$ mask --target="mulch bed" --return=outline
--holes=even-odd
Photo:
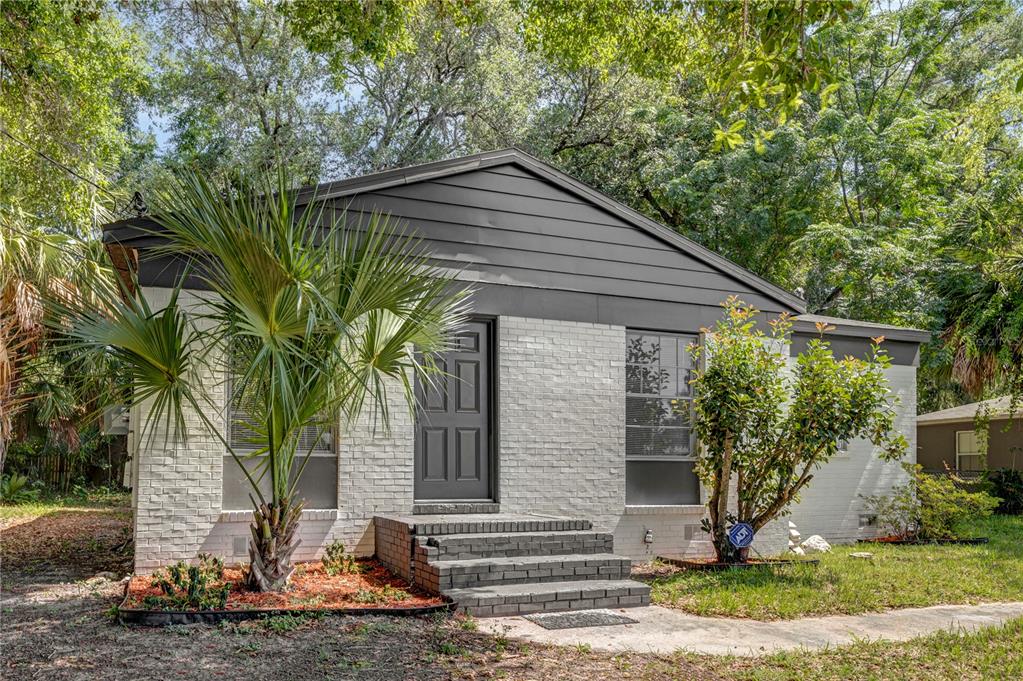
[[[985,537],[950,539],[908,539],[904,537],[896,536],[887,536],[870,539],[859,540],[858,543],[871,544],[902,545],[981,545],[989,543],[989,538]]]
[[[733,569],[744,569],[786,567],[794,565],[819,565],[819,559],[760,559],[756,558],[750,559],[743,563],[725,563],[717,562],[711,559],[684,559],[659,556],[658,560],[683,569],[698,571],[717,571]]]
[[[161,596],[162,592],[150,576],[134,576],[128,583],[120,614],[122,622],[155,625],[197,623],[213,623],[226,620],[235,621],[270,615],[310,613],[418,615],[450,610],[453,604],[447,599],[410,585],[374,559],[362,559],[358,561],[361,571],[355,574],[327,575],[321,562],[298,563],[287,590],[283,592],[253,592],[246,587],[244,570],[240,567],[224,567],[224,581],[232,585],[224,610],[173,610],[148,607],[143,603],[147,596]]]

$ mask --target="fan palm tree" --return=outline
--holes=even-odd
[[[157,252],[188,262],[167,306],[155,311],[142,293],[111,298],[106,311],[76,310],[70,331],[78,346],[114,355],[130,368],[134,401],[149,404],[144,432],[186,433],[186,413],[198,418],[234,458],[250,484],[253,507],[248,584],[254,591],[280,590],[288,582],[302,504],[297,487],[311,452],[299,448],[311,430],[323,435],[339,421],[348,424],[370,403],[387,425],[389,390],[401,391],[409,408],[414,408],[414,377],[429,380],[435,368],[429,356],[446,348],[450,336],[463,321],[466,295],[454,287],[449,274],[431,265],[418,243],[395,230],[388,219],[375,215],[360,225],[332,212],[314,197],[302,202],[285,176],[265,176],[239,190],[223,191],[198,174],[184,174],[151,202],[164,244]],[[232,403],[245,405],[244,414],[221,420],[208,415],[224,412],[216,385],[225,385]],[[187,305],[179,294],[187,278],[193,287],[207,290],[201,304]],[[232,426],[247,434],[245,452],[227,435]],[[231,377],[210,385],[208,374]]]
[[[31,226],[16,209],[8,207],[0,213],[0,473],[4,466],[8,444],[32,417],[46,430],[51,441],[73,449],[78,445],[78,428],[88,416],[86,406],[78,398],[94,398],[98,387],[90,379],[104,372],[84,372],[75,359],[60,355],[60,340],[46,327],[47,302],[76,300],[94,302],[91,292],[109,283],[109,272],[97,264],[100,245],[62,233]]]

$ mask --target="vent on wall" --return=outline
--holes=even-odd
[[[247,538],[243,536],[233,537],[233,545],[232,547],[234,556],[245,556],[247,553],[248,545]]]

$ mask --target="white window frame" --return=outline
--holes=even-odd
[[[956,430],[955,435],[956,467],[956,472],[977,472],[983,469],[986,463],[977,441],[977,434],[975,430]],[[980,467],[976,469],[964,470],[960,463],[961,457],[976,456],[980,461]],[[974,451],[961,451],[961,435],[968,435],[973,437],[977,449]]]

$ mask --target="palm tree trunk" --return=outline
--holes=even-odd
[[[276,502],[258,504],[254,510],[249,547],[250,567],[248,577],[248,587],[256,592],[280,591],[285,588],[294,568],[291,563],[291,556],[300,543],[299,539],[295,536],[304,501],[293,502],[292,497],[285,497]]]

